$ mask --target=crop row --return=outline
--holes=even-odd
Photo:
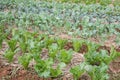
[[[8,59],[9,62],[12,62],[15,55],[16,54],[19,52],[21,52],[21,56],[18,57],[18,60],[21,65],[26,69],[28,68],[30,62],[33,60],[35,61],[34,68],[34,69],[38,74],[40,77],[44,77],[45,78],[50,77],[54,78],[64,74],[62,71],[62,70],[65,66],[71,62],[72,56],[75,52],[84,53],[85,53],[84,58],[85,56],[85,61],[75,66],[70,69],[71,74],[73,74],[74,80],[78,80],[78,79],[82,74],[86,73],[91,76],[91,79],[94,80],[100,80],[98,79],[107,80],[109,77],[107,71],[109,67],[110,62],[117,58],[119,55],[120,57],[120,53],[117,49],[111,48],[106,49],[104,48],[100,48],[103,47],[99,44],[96,44],[88,41],[76,39],[68,40],[55,37],[50,37],[49,35],[45,34],[39,34],[35,32],[30,32],[22,28],[17,29],[15,28],[8,31],[2,26],[0,28],[0,36],[2,36],[2,38],[0,38],[0,45],[2,48],[2,43],[3,41],[7,43],[8,47],[5,52],[4,55],[4,57]],[[43,48],[46,48],[48,51],[48,57],[44,59],[43,59],[41,55],[44,54],[42,51]],[[53,67],[53,63],[54,65],[57,60],[58,64],[56,68]]]
[[[86,5],[90,4],[94,4],[98,3],[104,6],[111,4],[115,6],[118,5],[120,5],[119,3],[120,1],[118,0],[39,0],[41,1],[45,1],[49,2],[47,1],[51,2],[55,1],[60,2],[66,2],[73,3],[77,3],[88,4]],[[17,2],[18,3],[23,1],[25,0],[5,0],[5,3],[4,0],[2,0],[3,3],[6,4],[4,3],[13,4],[15,3],[13,2]],[[40,1],[38,0],[30,0],[33,1]],[[26,0],[27,3],[29,0]],[[10,2],[11,2],[12,3],[10,3]]]
[[[88,5],[82,4],[66,3],[48,2],[42,1],[38,1],[36,2],[31,0],[29,1],[15,2],[14,0],[8,0],[8,2],[2,1],[0,3],[0,19],[1,19],[0,23],[2,24],[4,23],[8,25],[15,25],[21,27],[28,27],[30,26],[35,27],[37,26],[40,30],[49,31],[50,34],[55,34],[53,31],[54,27],[59,28],[64,27],[68,32],[69,33],[74,35],[78,35],[86,37],[99,35],[110,34],[118,34],[120,33],[116,31],[115,28],[119,28],[120,24],[120,7],[118,6],[110,7],[112,6],[103,6],[99,4],[94,4]],[[11,3],[9,2],[11,1]],[[83,28],[80,28],[81,27]],[[72,32],[73,31],[75,32]]]
[[[66,2],[77,3],[90,4],[94,4],[98,3],[102,5],[107,5],[111,4],[116,5],[120,5],[119,2],[119,0],[68,0],[70,1],[66,0],[57,0],[55,1],[62,2]],[[52,0],[45,0],[48,1],[54,1]]]

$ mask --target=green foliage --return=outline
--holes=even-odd
[[[27,49],[28,44],[24,42],[20,42],[20,44],[19,45],[23,53],[24,53],[28,50]]]
[[[63,49],[68,40],[59,38],[54,38],[48,35],[51,34],[53,35],[55,30],[56,32],[58,29],[61,33],[61,26],[62,28],[63,26],[67,33],[85,38],[85,39],[89,37],[95,37],[100,36],[104,38],[108,35],[114,34],[119,35],[119,32],[114,29],[118,28],[119,29],[120,24],[116,24],[116,22],[120,22],[120,15],[120,9],[118,5],[115,4],[119,3],[119,1],[114,1],[114,3],[110,2],[113,0],[58,0],[56,1],[63,2],[70,2],[68,3],[58,3],[53,0],[48,0],[53,2],[51,2],[32,0],[0,0],[0,33],[0,48],[1,48],[4,41],[8,43],[9,48],[5,51],[4,57],[8,59],[10,63],[13,60],[14,56],[17,52],[17,50],[21,50],[23,55],[18,57],[19,63],[24,66],[23,67],[27,69],[31,60],[34,59],[36,63],[34,66],[35,71],[37,72],[40,77],[45,77],[43,78],[52,77],[58,77],[58,76],[63,74],[62,72],[62,68],[66,66],[65,64],[67,64],[71,61],[73,52],[72,50],[68,50],[68,51]],[[102,49],[99,53],[95,50],[98,49],[100,45],[90,42],[79,40],[73,40],[73,47],[76,52],[80,51],[82,44],[86,44],[88,48],[88,52],[85,55],[85,62],[79,65],[75,66],[70,69],[70,71],[73,75],[74,79],[77,80],[84,72],[88,73],[91,76],[92,80],[107,80],[109,77],[107,73],[109,63],[119,56],[120,56],[120,53],[118,52],[113,48],[111,49],[110,54],[106,51]],[[48,49],[49,57],[46,59],[41,60],[40,55],[42,52],[42,48],[46,48]],[[47,33],[48,34],[39,34],[39,29]],[[12,34],[12,38],[8,40],[6,36],[10,34]],[[58,63],[59,62],[56,68],[53,67],[53,66],[57,59]],[[112,7],[110,5],[111,3],[117,6]],[[33,28],[30,31],[29,28]],[[15,27],[10,27],[12,26],[17,26]],[[85,4],[80,4],[83,3]],[[107,6],[102,6],[105,5]],[[119,44],[119,39],[118,42]]]
[[[63,72],[61,70],[57,68],[57,69],[50,68],[52,69],[50,69],[51,75],[51,77],[57,77]]]
[[[58,58],[61,62],[68,63],[71,61],[73,52],[72,50],[66,51],[68,50],[63,49],[61,50],[60,51],[60,55],[59,53]]]
[[[6,34],[4,30],[4,26],[1,25],[0,28],[0,48],[2,48],[2,44],[4,39],[6,38]]]
[[[61,75],[62,73],[62,67],[63,69],[66,65],[67,64],[60,62],[62,63],[60,63],[56,66],[58,67],[54,69],[52,68],[50,69],[51,75],[51,77],[57,77]]]
[[[63,49],[65,44],[66,44],[67,40],[65,39],[57,38],[57,40],[56,40],[58,45],[60,49]]]
[[[49,56],[53,58],[54,59],[55,59],[58,53],[58,45],[57,44],[53,44],[48,47],[49,51]]]
[[[14,58],[15,52],[13,52],[13,51],[8,49],[8,51],[7,49],[4,55],[5,58],[8,59],[9,62],[12,62],[13,58]]]
[[[46,36],[44,40],[45,46],[47,47],[53,43],[54,42],[55,42],[54,38],[52,38],[48,36]]]
[[[99,80],[100,79],[105,80],[109,79],[109,75],[108,75],[107,71],[109,67],[110,62],[112,62],[115,58],[116,60],[116,56],[117,57],[120,55],[118,51],[117,53],[116,50],[115,51],[112,47],[110,55],[109,54],[106,50],[100,50],[99,52],[95,52],[97,51],[91,52],[93,51],[91,48],[92,51],[90,51],[86,54],[85,55],[85,62],[88,64],[85,69],[86,69],[87,73],[90,75],[92,80]]]
[[[90,65],[86,62],[84,62],[79,65],[75,66],[72,68],[71,68],[70,72],[72,73],[75,80],[78,80],[80,77],[81,76],[85,73],[87,73],[89,76],[90,74],[91,80],[97,80],[101,79],[104,80],[108,80],[109,78],[109,76],[107,72],[108,68],[109,68],[108,65],[107,65],[103,63],[100,64],[102,65],[96,66]]]
[[[101,50],[100,52],[96,52],[96,51],[85,54],[85,56],[86,62],[87,62],[91,65],[98,65],[98,66],[102,63],[104,62],[105,64],[109,64],[111,60],[110,61],[110,56],[109,56],[107,51],[105,50]]]
[[[100,80],[98,79],[104,80],[108,80],[109,78],[109,76],[107,72],[108,68],[108,65],[107,65],[103,63],[99,66],[95,66],[87,65],[86,68],[86,72],[90,75],[92,80]]]
[[[12,33],[13,37],[9,40],[6,40],[9,46],[8,50],[6,51],[4,55],[10,62],[12,61],[14,56],[17,51],[21,49],[22,51],[22,56],[19,57],[18,60],[21,65],[23,65],[24,68],[27,69],[31,60],[34,59],[36,63],[34,66],[35,71],[37,72],[40,77],[48,78],[49,77],[57,77],[63,74],[62,71],[63,67],[67,66],[64,64],[68,64],[71,61],[73,52],[72,50],[68,50],[62,49],[62,48],[67,41],[68,40],[60,39],[60,41],[57,37],[57,41],[53,38],[48,37],[48,35],[40,35],[35,37],[36,33],[31,33],[25,30],[24,31],[20,30],[19,30],[17,34],[17,30],[13,30]],[[85,62],[71,68],[70,71],[73,75],[74,79],[77,80],[82,74],[86,72],[87,73],[91,76],[92,80],[99,80],[100,78],[104,80],[108,79],[109,77],[107,73],[109,63],[119,56],[120,56],[120,53],[118,52],[113,48],[111,49],[110,54],[105,50],[100,50],[99,52],[95,51],[101,46],[98,44],[97,44],[84,40],[86,41],[79,40],[81,41],[74,40],[73,44],[76,51],[81,47],[81,44],[86,44],[88,47],[88,51],[84,56],[85,58]],[[48,49],[49,57],[46,59],[41,60],[40,55],[42,51],[42,48],[46,48]],[[55,69],[54,67],[53,66],[53,65],[56,61],[57,60],[59,62]],[[19,46],[16,46],[18,42]],[[15,36],[16,33],[17,36]],[[17,39],[18,38],[20,39]]]
[[[86,38],[88,37],[100,35],[105,35],[105,33],[112,34],[116,33],[118,32],[114,29],[115,27],[113,26],[118,26],[119,28],[119,24],[115,24],[116,20],[117,21],[119,22],[120,17],[118,16],[120,11],[120,10],[119,6],[116,6],[112,7],[106,4],[110,4],[112,0],[97,0],[100,4],[96,4],[97,3],[96,0],[75,0],[67,0],[67,2],[80,2],[79,4],[78,4],[72,3],[57,3],[56,1],[52,0],[52,2],[38,1],[31,0],[27,1],[21,0],[6,0],[3,2],[2,2],[3,0],[1,2],[1,5],[4,5],[4,7],[2,6],[0,14],[0,23],[4,24],[15,25],[18,27],[22,27],[27,28],[30,26],[31,26],[38,31],[38,27],[41,30],[48,32],[50,34],[54,34],[54,32],[53,30],[55,26],[57,30],[59,26],[60,27],[64,27],[68,31],[70,31],[66,33],[70,33],[72,31],[74,35],[78,35]],[[6,7],[10,6],[8,9],[8,11],[4,11]],[[120,1],[116,0],[113,4],[120,3],[118,2]],[[79,30],[79,26],[81,25],[82,26],[82,30]],[[89,4],[91,5],[80,4],[81,3],[84,3]],[[103,24],[104,22],[108,23],[112,23],[110,24]],[[99,5],[101,4],[106,5],[106,6]],[[10,3],[14,3],[14,5],[12,4]],[[91,3],[95,3],[95,4],[91,4]],[[109,29],[108,27],[109,25]],[[37,30],[36,28],[37,26]],[[59,31],[61,31],[60,29]]]
[[[117,0],[116,0],[113,2],[111,1],[113,0],[54,0],[59,2],[64,2],[77,3],[81,3],[90,4],[94,4],[98,3],[102,5],[108,5],[114,3],[112,4],[117,3],[116,5],[120,5],[116,2],[120,2]],[[45,1],[51,1],[49,2],[55,1],[53,0],[47,0]]]
[[[83,42],[82,40],[73,40],[73,47],[76,52],[79,52]]]
[[[37,72],[40,77],[44,77],[45,78],[50,77],[50,70],[53,63],[53,60],[52,59],[42,60],[39,59],[36,64],[34,68],[36,72]]]
[[[87,52],[84,56],[85,58],[85,62],[80,64],[80,65],[75,66],[72,68],[71,68],[70,72],[73,74],[74,78],[74,79],[78,80],[79,77],[85,72],[90,75],[91,79],[92,80],[99,80],[99,79],[103,80],[107,80],[109,79],[109,75],[108,75],[107,71],[109,67],[110,62],[111,62],[119,56],[120,56],[120,55],[119,51],[118,53],[113,47],[110,52],[111,52],[109,55],[108,51],[104,50],[100,50],[99,52],[96,52],[96,48],[97,50],[99,45],[94,46],[92,42],[92,44],[89,43],[89,49],[88,54]]]
[[[96,51],[96,48],[97,50],[100,46],[100,44],[97,44],[89,41],[86,43],[88,47],[88,52],[92,53],[92,52]]]
[[[26,69],[27,69],[29,64],[32,57],[31,57],[30,53],[26,53],[28,54],[25,54],[21,56],[20,56],[18,60],[21,65]]]
[[[115,59],[119,56],[120,56],[120,52],[118,52],[112,47],[111,51],[110,56],[111,61]]]
[[[10,49],[14,52],[14,51],[16,48],[17,41],[13,39],[7,41]]]
[[[78,80],[83,73],[85,72],[84,67],[85,67],[85,63],[81,63],[80,65],[75,66],[70,69],[70,72],[73,74],[74,80]]]
[[[51,77],[57,77],[62,74],[62,68],[64,68],[66,66],[65,63],[59,63],[56,69],[51,68],[50,70],[51,74]]]

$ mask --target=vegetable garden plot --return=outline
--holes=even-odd
[[[106,36],[105,34],[112,35],[110,34],[114,34],[118,35],[119,33],[120,14],[120,7],[118,6],[110,7],[112,6],[103,6],[99,4],[93,4],[89,5],[81,4],[67,3],[63,3],[51,2],[53,3],[43,1],[35,2],[36,1],[30,2],[31,1],[26,2],[26,1],[22,3],[23,2],[18,3],[18,2],[13,3],[12,4],[11,0],[7,3],[8,2],[4,3],[1,0],[1,11],[3,12],[0,12],[2,23],[5,22],[6,24],[13,25],[13,24],[20,27],[24,27],[33,26],[33,28],[37,26],[40,30],[42,30],[46,31],[51,34],[55,34],[55,32],[53,32],[54,27],[56,27],[56,29],[62,27],[64,27],[65,30],[67,30],[66,33],[74,35],[79,35],[83,37],[88,37],[95,36],[99,35]],[[78,28],[81,26],[82,30]],[[7,12],[5,11],[6,9],[7,11]],[[8,3],[10,3],[11,1],[11,4]],[[116,30],[117,28],[117,32]]]
[[[3,69],[7,69],[4,71],[10,76],[1,75],[2,79],[10,79],[21,78],[19,74],[23,74],[32,73],[27,76],[34,76],[30,79],[51,79],[51,80],[56,79],[64,79],[73,80],[86,79],[87,76],[87,80],[91,79],[92,80],[107,80],[111,77],[109,72],[115,72],[115,73],[119,72],[119,67],[116,72],[113,66],[108,66],[117,58],[119,58],[120,54],[119,44],[115,46],[107,46],[104,44],[98,43],[94,43],[85,38],[92,37],[99,37],[105,40],[106,36],[113,35],[118,36],[112,42],[116,41],[116,43],[119,43],[120,35],[119,30],[120,17],[119,16],[120,6],[103,6],[99,4],[95,4],[87,5],[83,4],[67,3],[63,3],[40,1],[36,2],[31,0],[26,2],[27,1],[16,2],[17,0],[14,1],[10,0],[6,2],[0,1],[0,20],[1,18],[0,25],[0,45],[1,51],[0,60],[2,63],[0,67],[6,67],[1,69],[3,71],[0,73],[5,74]],[[58,37],[59,33],[58,33],[56,38],[57,29],[62,33],[64,32],[59,30],[62,28],[65,29],[67,34],[74,37],[69,39]],[[4,58],[12,64],[4,64]],[[15,69],[12,69],[11,66],[15,66]],[[79,36],[83,38],[74,38]],[[24,76],[23,80],[24,79],[29,79]],[[40,29],[43,33],[39,33]],[[6,45],[5,50],[3,45]],[[17,73],[18,71],[18,75],[14,75]],[[53,33],[53,28],[55,30]]]
[[[23,29],[21,30],[12,29],[12,37],[9,39],[5,38],[6,43],[8,46],[8,47],[5,51],[4,56],[9,62],[13,61],[14,57],[14,55],[21,51],[20,56],[18,56],[18,62],[26,69],[28,69],[29,63],[30,65],[31,60],[34,60],[34,69],[40,77],[49,78],[47,77],[55,78],[64,75],[64,71],[61,71],[68,65],[70,66],[71,61],[73,57],[72,56],[76,50],[76,52],[82,51],[80,52],[85,53],[84,58],[85,58],[84,62],[82,62],[79,64],[73,66],[72,64],[68,72],[72,74],[73,74],[73,76],[74,80],[78,80],[82,74],[86,73],[90,76],[92,80],[97,80],[101,78],[103,78],[103,80],[105,80],[109,78],[107,71],[109,69],[109,65],[111,61],[112,61],[119,56],[120,56],[120,52],[116,51],[116,49],[111,47],[110,52],[105,49],[100,48],[100,45],[87,41],[83,40],[79,40],[75,39],[70,41],[71,42],[73,47],[68,50],[64,49],[66,45],[64,45],[68,43],[68,40],[58,38],[54,37],[49,37],[49,35],[40,35],[40,34],[37,36],[36,37],[37,33],[32,33]],[[82,46],[83,44],[86,45],[87,49],[88,50],[84,52],[82,48],[83,46]],[[49,51],[47,53],[43,53],[42,51],[44,47],[45,48]],[[102,72],[98,74],[97,74],[100,70]],[[56,66],[54,67],[53,65],[55,64]],[[44,55],[42,58],[41,55]],[[77,53],[75,54],[79,54],[81,53]],[[47,55],[47,57],[44,56]],[[6,35],[7,37],[7,34]],[[78,46],[79,45],[81,46]]]

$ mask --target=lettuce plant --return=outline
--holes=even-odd
[[[54,77],[52,78],[57,77],[62,74],[62,70],[58,68],[56,69],[51,68],[50,70],[51,74],[50,72],[51,77]]]
[[[14,52],[10,49],[6,50],[6,51],[4,55],[5,58],[8,59],[9,62],[12,62],[13,58],[14,58],[15,52]]]
[[[117,52],[112,46],[110,53],[111,51],[110,55],[111,61],[115,59],[120,56],[120,52]]]
[[[18,60],[21,65],[26,69],[27,69],[31,59],[32,59],[32,57],[30,53],[27,53],[25,54],[21,56],[20,56]]]
[[[59,55],[57,55],[58,58],[61,62],[68,63],[71,61],[73,52],[72,50],[66,51],[68,50],[63,49],[61,50],[60,51]]]
[[[48,46],[55,42],[54,38],[52,37],[46,36],[44,40],[45,46],[47,49],[48,47]]]
[[[23,53],[27,52],[27,50],[28,44],[25,42],[19,42],[19,46]]]
[[[104,80],[108,80],[109,76],[107,72],[107,71],[109,67],[110,62],[111,62],[120,55],[120,53],[119,52],[115,52],[117,51],[113,48],[112,47],[111,52],[109,55],[108,51],[104,50],[100,50],[99,52],[93,51],[94,52],[90,51],[86,54],[85,54],[84,58],[85,56],[85,62],[89,65],[86,69],[86,72],[90,75],[92,80],[100,80],[98,79]],[[90,69],[87,69],[88,68]]]
[[[49,51],[49,56],[53,58],[54,60],[56,58],[58,51],[58,45],[57,44],[53,44],[48,47]]]
[[[57,38],[56,40],[58,45],[60,49],[63,49],[65,44],[66,44],[67,40],[65,39]]]
[[[76,52],[79,52],[80,50],[81,45],[82,47],[82,42],[84,41],[74,39],[73,42],[73,47]]]
[[[51,68],[50,70],[51,74],[51,77],[57,77],[62,74],[62,67],[63,69],[66,65],[66,64],[61,62],[61,64],[60,62],[57,66],[57,68],[53,69],[55,68]]]
[[[107,51],[106,50],[102,50],[99,52],[95,52],[97,51],[91,52],[90,52],[86,54],[85,55],[86,62],[87,62],[91,65],[98,65],[98,66],[102,63],[108,64],[109,62],[110,64],[110,56],[109,56]]]
[[[87,74],[88,72],[89,76],[90,74],[91,80],[101,80],[99,79],[104,80],[108,80],[109,78],[109,76],[107,72],[108,68],[109,68],[108,65],[104,64],[106,63],[101,63],[101,65],[97,66],[87,65],[85,68]]]
[[[9,47],[14,53],[15,48],[16,50],[17,40],[11,39],[12,40],[8,40],[7,42],[9,46]]]
[[[42,77],[46,78],[50,77],[50,70],[53,63],[53,59],[41,60],[40,58],[38,61],[37,59],[36,65],[34,67],[35,71],[37,72],[40,77]]]
[[[77,80],[81,77],[79,76],[83,76],[82,75],[85,71],[84,66],[85,68],[85,63],[81,63],[80,65],[75,66],[70,69],[70,71],[73,75],[74,80]]]

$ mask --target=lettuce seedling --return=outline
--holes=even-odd
[[[73,75],[74,80],[78,80],[80,77],[85,71],[84,66],[85,68],[85,63],[81,63],[80,65],[75,66],[70,69],[70,71]]]
[[[62,67],[63,69],[66,65],[66,64],[61,62],[61,63],[58,64],[57,68],[53,69],[55,68],[51,68],[50,71],[51,75],[50,73],[51,77],[57,77],[62,74]]]
[[[88,47],[88,52],[92,52],[97,50],[95,49],[98,49],[100,46],[100,44],[97,44],[93,42],[87,41],[87,43],[86,43]]]
[[[102,50],[99,52],[95,52],[97,51],[91,52],[91,51],[84,55],[85,57],[86,62],[87,62],[91,65],[97,65],[98,66],[102,63],[109,64],[111,60],[110,61],[110,56],[109,56],[107,51],[106,50]]]
[[[17,40],[11,39],[12,40],[8,40],[7,42],[9,46],[10,49],[14,52],[14,51],[16,48]]]
[[[36,65],[34,67],[35,71],[37,72],[40,77],[42,77],[46,78],[50,77],[50,70],[53,63],[53,59],[41,60],[40,58],[38,61],[37,59]]]
[[[50,72],[51,77],[58,77],[62,72],[62,70],[57,68],[58,69],[55,69],[51,68],[50,70],[51,74]]]
[[[21,65],[26,69],[27,69],[31,59],[32,59],[32,57],[30,53],[26,53],[28,54],[25,54],[21,56],[20,56],[18,60]]]
[[[23,53],[25,53],[27,50],[28,44],[25,42],[19,42],[19,46]]]
[[[95,66],[89,65],[89,67],[90,69],[85,71],[91,76],[91,80],[108,80],[109,78],[109,76],[107,72],[108,68],[109,68],[108,65],[104,64],[106,63],[101,63],[101,65],[99,66]]]
[[[15,54],[15,52],[14,52],[10,49],[6,50],[6,51],[4,55],[5,58],[7,58],[9,62],[13,62],[12,61]]]
[[[67,40],[65,39],[57,38],[56,40],[58,45],[60,49],[63,49],[65,44],[67,43]]]
[[[48,47],[49,51],[49,56],[53,58],[54,60],[58,52],[58,45],[57,44],[53,44]]]
[[[54,38],[46,36],[44,40],[45,47],[48,48],[49,44],[50,45],[55,41]]]
[[[68,63],[71,61],[73,52],[72,50],[66,51],[68,50],[63,49],[61,50],[60,51],[60,55],[59,53],[58,58],[61,62]]]
[[[78,40],[74,39],[73,42],[73,47],[76,52],[79,52],[80,50],[80,46],[81,48],[82,44],[83,41]]]
[[[115,59],[120,56],[120,52],[117,52],[112,46],[110,53],[111,51],[110,55],[111,61]]]

